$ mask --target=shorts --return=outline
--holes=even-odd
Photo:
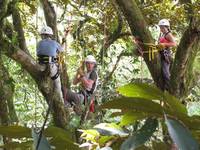
[[[79,93],[72,92],[71,90],[67,90],[66,93],[66,101],[70,103],[71,104],[75,103],[76,104],[83,104],[84,102],[84,95]]]

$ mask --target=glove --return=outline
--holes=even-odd
[[[82,68],[83,67],[79,67],[77,71],[77,74],[81,75],[80,76],[80,77],[84,76],[85,73],[84,72]]]
[[[165,48],[165,44],[161,43],[160,43],[157,45],[155,46],[160,49],[164,49]]]
[[[160,43],[157,45],[155,46],[160,49],[164,49],[165,47],[166,46],[162,43]]]

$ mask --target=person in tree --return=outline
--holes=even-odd
[[[88,55],[85,59],[81,66],[81,67],[78,68],[76,75],[73,81],[74,86],[75,85],[80,83],[81,87],[80,92],[78,93],[73,92],[69,90],[66,90],[65,101],[65,105],[74,105],[74,110],[77,114],[81,114],[82,112],[81,108],[81,104],[84,104],[86,99],[87,101],[89,97],[91,97],[95,90],[97,85],[98,75],[96,71],[96,62],[95,58],[91,55]],[[95,101],[91,100],[92,103],[90,103],[90,111],[94,111],[94,108],[91,108],[94,104],[94,102]],[[86,72],[84,72],[84,66],[86,66]]]
[[[46,67],[46,69],[49,69],[49,75],[54,82],[54,88],[59,94],[60,98],[63,98],[63,94],[62,94],[60,78],[59,72],[59,68],[57,54],[64,50],[63,49],[62,46],[56,41],[52,39],[53,33],[52,29],[49,26],[45,26],[41,29],[40,33],[42,40],[41,40],[37,43],[37,47],[36,51],[39,63],[39,64],[47,66]]]
[[[166,19],[161,19],[158,24],[158,25],[160,28],[160,35],[158,41],[158,47],[161,48],[160,54],[161,56],[161,62],[163,81],[163,90],[169,90],[170,71],[171,57],[171,52],[170,48],[176,46],[176,43],[174,37],[171,32],[170,29],[170,24],[168,20]]]

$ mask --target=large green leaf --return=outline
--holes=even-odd
[[[25,137],[29,138],[33,137],[31,135],[31,129],[26,127],[18,126],[0,126],[0,135],[3,135],[7,137],[14,138],[21,138]]]
[[[20,142],[22,143],[16,142],[10,142],[1,146],[0,147],[1,148],[5,148],[10,150],[10,149],[14,150],[15,149],[26,150],[32,148],[33,141],[29,141],[25,142]]]
[[[183,114],[187,115],[187,111],[186,107],[182,104],[181,104],[180,100],[176,98],[167,92],[165,92],[164,95],[164,101],[168,103],[167,104],[170,106],[171,110],[173,110],[176,114],[175,115],[179,113],[179,114]]]
[[[79,146],[77,144],[67,141],[66,140],[59,137],[56,137],[50,140],[49,141],[52,146],[55,146],[56,150],[80,150]]]
[[[157,88],[155,86],[143,83],[131,83],[129,84],[128,84],[124,86],[118,88],[119,93],[127,97],[137,97],[146,99],[157,100],[161,100],[163,97],[163,92]]]
[[[141,111],[145,113],[151,113],[155,115],[162,115],[163,109],[159,104],[142,98],[126,97],[124,97],[122,98],[115,99],[113,100],[105,103],[100,107],[104,108],[115,109],[130,110]]]
[[[78,131],[82,132],[81,137],[82,138],[86,140],[87,141],[97,142],[96,141],[96,140],[100,135],[101,134],[97,131],[93,129],[89,129],[87,130],[80,130]]]
[[[128,133],[124,132],[124,130],[119,126],[113,123],[102,123],[100,124],[99,124],[95,126],[94,125],[94,129],[95,129],[102,135],[107,135],[105,136],[112,135],[117,135],[122,137],[127,136],[128,136]]]
[[[67,131],[60,128],[51,126],[51,127],[46,128],[44,132],[45,136],[50,137],[54,137],[49,141],[51,145],[55,146],[57,150],[62,149],[71,150],[71,149],[75,150],[79,150],[78,144],[74,143],[72,136],[73,137],[71,133]]]
[[[72,135],[69,131],[53,126],[51,126],[46,129],[44,131],[45,136],[50,137],[58,137],[63,138],[67,140],[72,142],[73,140],[72,139]]]
[[[129,111],[131,112],[128,112],[123,115],[119,125],[122,126],[123,126],[135,123],[135,121],[143,119],[147,117],[148,116],[150,116],[146,113],[140,112]]]
[[[137,131],[134,135],[130,137],[126,140],[124,142],[121,146],[121,150],[133,150],[138,147],[144,144],[152,135],[155,131],[158,125],[158,123],[157,119],[149,118],[145,121],[145,122],[141,129]]]
[[[169,133],[171,137],[174,142],[178,147],[179,149],[184,150],[199,150],[199,146],[198,142],[194,139],[188,129],[181,124],[181,123],[176,120],[168,118],[165,115],[165,119],[168,129]]]
[[[51,150],[51,147],[49,143],[46,138],[42,135],[41,139],[40,140],[39,145],[37,150]],[[34,130],[33,128],[32,132],[32,136],[34,140],[34,148],[36,149],[38,142],[39,138],[39,134],[37,134]]]
[[[127,97],[135,97],[142,98],[148,100],[159,100],[163,101],[168,104],[169,109],[173,112],[181,113],[186,114],[187,114],[187,111],[185,106],[180,103],[180,100],[176,99],[175,97],[171,95],[167,92],[164,92],[159,89],[156,87],[155,86],[143,83],[132,83],[118,88],[119,93]]]
[[[97,142],[101,145],[99,146],[102,146],[108,141],[114,138],[116,136],[100,136]]]

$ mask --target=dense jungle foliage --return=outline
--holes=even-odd
[[[0,0],[0,127],[0,149],[13,150],[29,149],[48,150],[52,149],[63,150],[89,149],[93,150],[143,150],[177,150],[199,150],[200,136],[200,66],[200,0],[194,0],[93,0]],[[36,45],[40,39],[39,31],[46,24],[53,29],[55,40],[64,45],[64,52],[62,56],[61,71],[62,86],[78,92],[79,87],[71,84],[78,68],[87,55],[93,55],[97,60],[97,68],[99,80],[95,96],[95,112],[90,114],[88,105],[83,105],[84,115],[80,116],[75,113],[72,108],[64,107],[63,98],[57,97],[56,93],[51,92],[54,86],[51,80],[45,73],[41,65],[37,63]],[[163,83],[159,53],[154,53],[154,59],[150,60],[148,53],[142,57],[138,55],[137,46],[133,41],[133,37],[140,37],[144,43],[156,44],[160,33],[158,25],[159,19],[168,18],[171,24],[170,28],[178,44],[173,50],[173,64],[171,68],[170,90],[162,92],[161,87]],[[143,47],[147,51],[149,47]]]

